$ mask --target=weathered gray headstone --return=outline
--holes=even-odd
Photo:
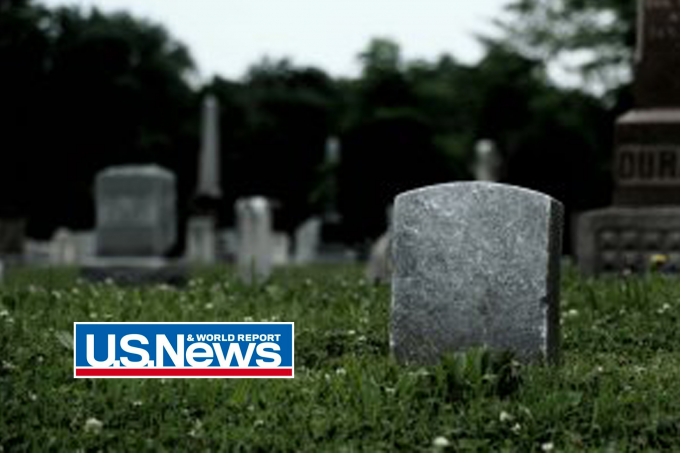
[[[187,227],[187,260],[191,263],[203,265],[209,265],[216,263],[217,245],[216,227],[214,217],[210,216],[197,216],[189,219]]]
[[[269,201],[263,197],[253,197],[237,200],[236,209],[237,228],[239,241],[237,257],[237,265],[240,278],[247,283],[259,283],[265,281],[271,275],[272,261],[272,215]]]
[[[301,224],[295,231],[295,263],[299,265],[309,264],[316,261],[321,241],[321,234],[322,222],[320,218],[316,217],[311,217]]]
[[[585,213],[579,219],[577,227],[576,248],[579,267],[586,273],[597,273],[631,271],[642,272],[654,267],[651,260],[656,254],[668,257],[668,269],[676,271],[680,269],[680,241],[675,240],[680,232],[680,80],[677,76],[680,65],[680,0],[639,0],[638,46],[636,55],[634,88],[637,107],[618,118],[615,127],[614,203],[611,207]]]
[[[124,166],[107,168],[96,176],[96,226],[97,248],[98,256],[162,256],[173,246],[176,240],[175,187],[175,176],[170,172],[154,164],[144,166]]]
[[[487,347],[493,350],[509,350],[522,360],[557,360],[559,338],[559,283],[563,208],[559,202],[543,194],[522,188],[487,182],[445,184],[423,188],[402,194],[396,198],[393,225],[393,242],[394,272],[392,281],[391,346],[397,360],[409,363],[434,364],[445,354],[474,347]]]

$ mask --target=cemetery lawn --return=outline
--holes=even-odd
[[[184,291],[168,288],[128,289],[78,282],[71,271],[29,270],[10,274],[0,292],[0,451],[143,451],[447,451],[508,450],[512,451],[627,450],[679,448],[680,434],[680,281],[660,276],[589,280],[565,269],[562,286],[563,354],[561,367],[521,366],[505,357],[493,357],[481,351],[449,359],[435,368],[399,367],[389,355],[388,336],[389,289],[365,284],[360,268],[320,267],[279,272],[269,285],[248,289],[217,270],[204,271]],[[249,320],[295,321],[295,380],[136,380],[74,380],[71,335],[74,321],[240,321]]]

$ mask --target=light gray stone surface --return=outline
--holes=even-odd
[[[272,218],[270,202],[265,197],[251,197],[238,200],[236,204],[236,212],[238,239],[237,267],[240,278],[247,283],[257,283],[262,282],[269,278],[272,268],[272,248],[273,244],[272,233]]]
[[[446,184],[423,188],[402,194],[396,198],[393,226],[393,243],[394,272],[392,281],[391,346],[396,358],[403,363],[436,364],[442,355],[474,347],[487,347],[493,350],[509,350],[525,361],[545,359],[556,362],[559,348],[559,269],[563,215],[562,204],[540,193],[512,186],[485,182]]]
[[[96,222],[97,252],[99,256],[160,256],[169,251],[176,241],[175,178],[171,172],[156,165],[112,167],[104,170],[96,176]]]

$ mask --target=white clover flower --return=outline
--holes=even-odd
[[[550,442],[545,442],[547,443],[543,443],[541,447],[544,452],[550,452],[554,450],[554,443]]]
[[[519,423],[515,423],[512,427],[511,430],[513,433],[518,434],[521,430],[521,426]]]
[[[445,448],[450,446],[451,444],[449,440],[445,437],[443,436],[439,436],[434,439],[432,443],[434,447],[439,448]]]
[[[514,418],[511,414],[505,411],[501,411],[499,415],[499,420],[502,422],[512,421]]]
[[[84,430],[87,432],[94,433],[98,433],[102,430],[103,426],[103,422],[97,419],[92,417],[87,419],[84,426]]]
[[[339,367],[341,368],[336,369],[336,374],[339,375],[343,376],[347,374],[347,372],[345,368]]]

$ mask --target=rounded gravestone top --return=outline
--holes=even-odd
[[[559,201],[543,193],[522,187],[493,182],[483,181],[467,181],[461,182],[446,183],[428,186],[405,192],[397,196],[395,200],[397,202],[401,199],[409,198],[422,195],[431,192],[448,191],[446,192],[461,191],[489,191],[511,193],[515,193],[523,196],[540,198],[562,205]]]
[[[109,167],[104,169],[98,174],[98,178],[119,177],[150,177],[174,180],[175,178],[174,174],[169,170],[156,164],[145,164],[143,165],[124,165]]]

